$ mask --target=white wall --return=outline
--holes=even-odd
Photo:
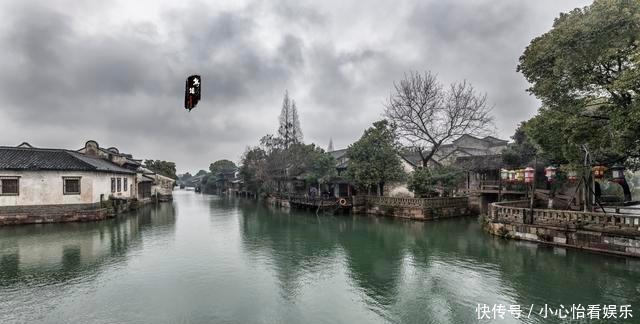
[[[135,175],[123,174],[114,174],[99,172],[48,171],[12,171],[0,170],[0,177],[5,176],[19,176],[19,196],[8,196],[0,195],[0,206],[42,205],[57,204],[75,204],[96,203],[100,201],[100,194],[104,195],[103,199],[107,200],[111,194],[111,177],[121,178],[121,186],[124,187],[124,178],[128,178],[128,187],[126,192],[123,187],[120,192],[113,193],[113,196],[125,198],[130,197],[135,197],[135,191],[131,192],[131,185],[135,183]],[[63,177],[81,177],[81,195],[63,195]]]

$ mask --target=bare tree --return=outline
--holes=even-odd
[[[391,95],[385,109],[386,118],[393,124],[400,140],[410,149],[419,154],[425,167],[442,145],[464,134],[473,135],[478,135],[489,132],[493,124],[493,119],[490,113],[492,108],[487,104],[486,95],[478,95],[472,85],[466,81],[453,83],[446,89],[438,82],[436,76],[428,71],[423,75],[417,72],[411,72],[398,83],[394,82],[395,93]]]

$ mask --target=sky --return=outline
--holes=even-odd
[[[90,138],[104,147],[114,146],[136,158],[175,161],[179,173],[207,169],[210,163],[222,158],[238,162],[246,147],[257,145],[260,136],[276,133],[284,91],[296,101],[305,142],[327,147],[331,137],[337,150],[357,140],[371,123],[382,118],[384,105],[395,82],[411,71],[435,73],[443,84],[467,80],[481,93],[486,93],[495,119],[495,136],[508,139],[520,122],[533,116],[541,103],[525,91],[529,84],[516,70],[518,59],[531,40],[549,30],[559,13],[590,4],[587,0],[411,0],[387,1],[375,0],[175,1],[141,0],[132,1],[12,0],[0,2],[0,145],[15,146],[25,141],[37,147],[79,149]],[[183,108],[185,78],[192,74],[202,75],[202,100],[191,113]]]

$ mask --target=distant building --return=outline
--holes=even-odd
[[[495,169],[496,156],[500,157],[501,152],[507,147],[508,141],[489,136],[480,138],[469,135],[463,135],[450,143],[442,145],[428,163],[427,167],[453,166],[464,166],[467,173],[467,180],[466,187],[476,185],[482,180],[495,177],[499,172],[499,167]],[[349,188],[350,195],[353,191],[345,177],[348,165],[347,149],[342,149],[328,152],[336,159],[336,169],[338,173],[338,178],[335,182],[340,195],[344,195],[344,188]],[[424,167],[422,159],[416,152],[403,152],[399,154],[402,167],[406,174],[410,174],[415,170]],[[395,196],[414,196],[407,188],[407,183],[389,183],[385,185],[384,195]],[[477,166],[469,165],[476,162]]]
[[[442,145],[440,147],[428,163],[428,167],[449,166],[456,164],[457,158],[470,157],[478,157],[499,155],[508,146],[508,141],[499,139],[491,136],[480,138],[469,135],[462,135],[451,143]],[[423,162],[418,153],[412,152],[406,152],[401,154],[405,162],[409,163],[414,168],[424,167]]]
[[[86,155],[98,157],[109,161],[124,168],[135,171],[136,175],[134,190],[136,194],[135,198],[142,202],[146,202],[150,201],[152,197],[156,197],[161,200],[171,200],[173,187],[175,180],[158,174],[144,167],[141,159],[134,159],[131,154],[121,153],[116,147],[111,147],[106,149],[99,146],[97,142],[90,140],[85,143],[85,146],[77,151]]]

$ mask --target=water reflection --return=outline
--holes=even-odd
[[[103,222],[10,227],[0,228],[0,323],[127,323],[205,323],[214,322],[237,323],[478,323],[475,308],[479,303],[529,306],[587,304],[631,304],[634,311],[640,308],[640,261],[493,238],[483,233],[475,218],[453,219],[426,223],[362,216],[331,216],[273,209],[245,200],[226,199],[181,191],[176,194],[174,203],[146,207],[133,214]],[[548,323],[554,320],[536,317],[524,323]],[[514,319],[504,319],[504,323],[515,323]]]
[[[426,223],[420,223],[389,219],[354,216],[317,217],[312,214],[293,211],[287,212],[249,205],[240,205],[243,248],[257,260],[271,259],[283,294],[295,298],[309,272],[319,271],[328,265],[337,262],[343,263],[348,273],[350,283],[364,294],[363,299],[369,309],[390,321],[440,323],[477,322],[474,310],[478,303],[528,306],[590,304],[640,305],[640,297],[636,294],[640,289],[640,262],[636,260],[512,241],[491,237],[482,233],[476,220],[468,218]],[[533,318],[522,322],[542,324],[542,318]],[[543,322],[554,322],[553,318]]]
[[[58,283],[87,275],[94,276],[103,266],[124,260],[128,251],[139,246],[144,232],[148,231],[157,235],[170,235],[173,231],[175,220],[175,206],[170,203],[151,206],[146,206],[134,213],[126,214],[113,219],[99,222],[52,224],[0,227],[0,287],[31,280],[38,280],[39,284]]]

